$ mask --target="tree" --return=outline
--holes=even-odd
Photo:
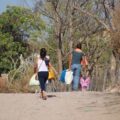
[[[99,7],[99,10],[97,7],[99,1],[90,1],[82,0],[84,1],[74,0],[47,0],[42,3],[41,0],[38,0],[35,7],[37,11],[44,15],[48,17],[49,22],[48,22],[52,27],[53,31],[52,32],[52,39],[50,38],[49,47],[50,48],[52,48],[54,52],[52,52],[57,54],[57,61],[56,61],[59,73],[60,73],[63,68],[62,68],[64,65],[67,66],[67,61],[69,53],[73,50],[74,45],[78,44],[76,43],[80,41],[83,45],[83,52],[84,50],[89,59],[89,70],[93,80],[96,80],[97,76],[98,75],[94,72],[96,71],[96,66],[101,66],[103,63],[102,70],[100,68],[100,71],[104,70],[104,67],[107,62],[109,62],[109,54],[111,54],[111,52],[109,49],[109,37],[105,36],[104,35],[104,31],[108,28],[106,24],[101,20],[97,17],[98,15],[101,19],[104,16],[100,16],[104,13],[104,10]],[[92,14],[86,11],[91,11],[97,15]],[[93,89],[99,84],[94,83],[96,84],[94,88]],[[102,85],[100,87],[103,85],[103,81],[101,80]],[[99,72],[99,68],[97,68],[98,73]],[[53,42],[54,44],[55,47],[53,47]],[[51,37],[51,32],[50,34],[48,33]],[[99,79],[103,79],[102,77]],[[103,75],[104,74],[100,75],[103,76]],[[106,55],[107,57],[104,56]]]
[[[42,31],[43,30],[45,29],[45,25],[43,21],[40,17],[40,15],[36,16],[35,18],[34,13],[32,10],[25,8],[13,6],[8,6],[6,11],[1,14],[0,17],[0,49],[2,53],[0,55],[0,73],[3,72],[7,72],[12,69],[17,68],[15,67],[19,66],[19,58],[21,54],[25,57],[29,55],[31,51],[29,41],[32,37],[35,33],[39,31],[39,36],[41,35]],[[29,40],[28,39],[29,37]]]
[[[120,5],[120,1],[118,0],[103,0],[99,1],[98,0],[94,1],[90,1],[93,3],[91,10],[90,8],[89,10],[84,7],[85,8],[83,8],[77,4],[73,7],[77,10],[85,15],[89,16],[94,19],[95,19],[96,22],[101,24],[101,26],[103,26],[105,32],[105,30],[107,31],[107,35],[111,36],[110,37],[110,39],[109,39],[111,44],[109,46],[112,52],[111,63],[111,78],[112,84],[116,84],[116,83],[120,82],[120,45],[119,34],[120,26],[119,28],[120,22],[119,23],[120,18],[119,14],[120,12],[120,8],[119,10]],[[87,1],[86,2],[87,4]]]
[[[68,55],[72,50],[74,45],[79,41],[81,42],[87,40],[86,38],[93,34],[95,34],[98,30],[98,32],[103,30],[103,28],[99,23],[95,23],[95,21],[88,16],[85,15],[76,10],[77,9],[73,6],[77,3],[78,5],[85,6],[88,8],[91,8],[90,5],[86,4],[86,1],[80,1],[74,0],[76,1],[71,0],[50,0],[45,2],[43,7],[38,4],[40,2],[41,4],[41,1],[39,1],[36,3],[38,11],[39,11],[44,15],[48,17],[52,22],[52,23],[54,30],[53,29],[54,33],[53,33],[54,38],[52,38],[56,41],[58,60],[59,71],[61,71],[64,62]],[[86,43],[85,41],[84,43]]]

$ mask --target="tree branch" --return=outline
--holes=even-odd
[[[91,13],[82,9],[79,7],[74,6],[74,9],[78,10],[83,13],[93,18],[99,23],[103,25],[106,29],[106,30],[111,31],[111,30],[107,24],[105,24],[105,22],[101,20],[95,15],[94,15]]]

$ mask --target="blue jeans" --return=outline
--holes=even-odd
[[[71,68],[73,72],[73,84],[72,89],[76,91],[77,89],[78,91],[80,80],[80,79],[81,65],[79,64],[73,64],[71,67]]]
[[[41,91],[46,91],[46,82],[48,78],[48,72],[38,72],[38,77],[40,84]]]

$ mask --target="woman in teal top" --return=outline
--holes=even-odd
[[[70,56],[69,63],[69,70],[70,68],[73,72],[73,84],[72,89],[76,91],[76,89],[77,91],[79,87],[79,83],[81,82],[79,82],[81,70],[81,60],[82,60],[84,55],[81,49],[81,43],[78,43],[76,46],[76,47]]]

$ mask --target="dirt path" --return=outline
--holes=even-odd
[[[38,94],[0,94],[0,120],[120,120],[120,97],[119,95],[115,95],[103,93],[87,92],[71,92],[65,93],[67,92],[61,93],[63,92],[59,93],[48,93],[49,97],[46,101],[42,100],[38,97]],[[57,95],[52,97],[50,95]]]

